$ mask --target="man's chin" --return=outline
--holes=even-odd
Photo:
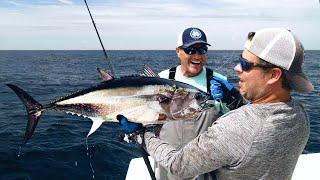
[[[202,69],[202,67],[198,66],[200,67],[190,67],[189,69],[189,73],[195,76],[201,73]]]
[[[200,72],[198,71],[194,72],[196,71],[189,71],[188,75],[189,73],[189,77],[191,77],[196,76],[200,74]]]
[[[246,94],[240,87],[239,91],[241,95],[241,96],[245,97],[246,99],[245,95],[246,97]]]

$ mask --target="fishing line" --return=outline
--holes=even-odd
[[[87,157],[89,157],[89,161],[91,162],[89,162],[92,174],[92,179],[96,178],[95,177],[95,173],[92,163],[92,157],[89,150],[88,142],[88,138],[86,138],[86,148],[87,152],[86,153]]]
[[[21,150],[22,146],[20,145],[17,153],[17,157],[20,158],[21,154]]]
[[[96,25],[94,21],[91,13],[86,0],[84,0],[85,3],[91,19],[96,32],[98,37],[104,53],[106,59],[107,59],[109,67],[114,78],[115,76],[116,78],[115,73],[112,64],[111,60],[108,57],[103,44],[100,37],[99,33],[96,27]],[[148,167],[152,167],[150,165],[150,161],[149,161],[147,152],[141,147],[140,149],[141,149],[143,157],[145,163],[148,168],[149,173],[152,179],[153,180],[155,180],[155,175],[151,168]],[[90,163],[91,168],[93,175],[93,180],[94,178],[94,170],[92,166],[91,161]],[[88,152],[88,148],[87,139],[86,141],[87,146],[87,150]]]
[[[111,71],[111,74],[114,76],[112,77],[116,77],[115,74],[114,68],[113,68],[111,59],[108,56],[105,49],[101,39],[95,23],[94,21],[88,5],[86,0],[84,0],[85,3],[91,19],[97,35],[103,50],[104,54],[105,57],[108,63],[109,67]]]

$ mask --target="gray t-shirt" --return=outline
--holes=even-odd
[[[201,134],[185,146],[179,150],[173,147],[169,144],[155,137],[153,133],[145,133],[145,139],[146,149],[152,157],[171,173],[186,178],[193,177],[197,175],[216,170],[217,179],[282,179],[290,179],[299,156],[302,152],[307,142],[309,135],[309,121],[305,111],[301,105],[292,99],[291,101],[287,102],[264,104],[248,104],[230,112],[222,116],[209,127],[207,131]]]

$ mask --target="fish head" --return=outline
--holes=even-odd
[[[170,93],[164,94],[158,96],[158,100],[162,107],[166,110],[173,120],[184,119],[193,118],[201,112],[207,109],[208,108],[207,103],[206,103],[210,96],[207,93],[200,91],[184,89],[185,88],[178,88],[176,89]]]

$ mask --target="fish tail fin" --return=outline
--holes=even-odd
[[[90,130],[87,136],[88,137],[93,133],[101,126],[104,121],[103,119],[99,118],[90,118],[93,122]]]
[[[41,115],[42,109],[43,111],[43,106],[31,97],[30,95],[20,88],[14,85],[10,84],[6,84],[7,86],[13,90],[23,103],[25,105],[28,116],[28,120],[26,130],[25,132],[23,144],[26,144],[33,134]]]

